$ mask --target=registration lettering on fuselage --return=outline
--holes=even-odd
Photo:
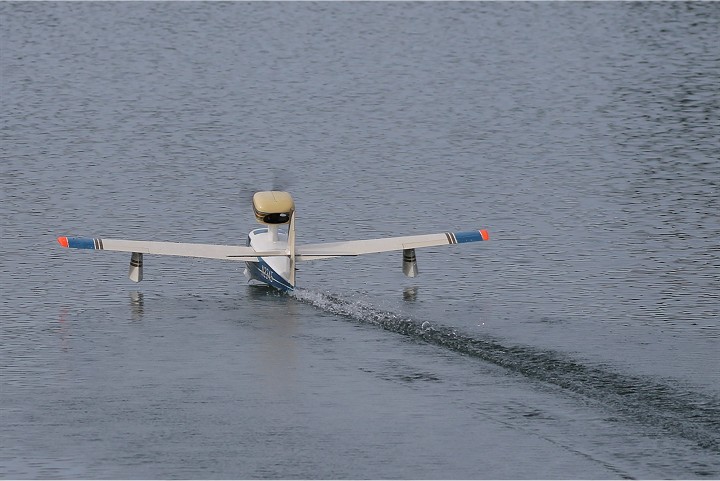
[[[261,265],[260,268],[260,272],[262,276],[266,279],[270,281],[275,281],[274,277],[273,276],[273,271],[269,267],[265,265]]]

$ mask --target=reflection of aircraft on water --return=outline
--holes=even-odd
[[[417,276],[416,248],[489,240],[487,231],[481,230],[420,235],[302,245],[295,245],[295,204],[289,193],[280,191],[255,192],[252,202],[257,222],[265,226],[249,232],[246,246],[183,243],[71,237],[59,237],[58,241],[62,247],[131,252],[129,276],[135,283],[143,279],[143,254],[171,255],[241,261],[246,261],[245,273],[249,280],[255,280],[284,291],[295,288],[295,267],[297,262],[391,251],[403,251],[403,272],[407,277]],[[279,227],[285,225],[288,229],[281,231]]]

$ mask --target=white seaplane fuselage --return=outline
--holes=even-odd
[[[246,261],[245,275],[249,281],[257,281],[263,284],[267,284],[282,291],[290,290],[294,288],[292,280],[294,277],[289,257],[276,256],[278,257],[258,257],[256,262]],[[278,225],[256,228],[248,234],[247,246],[253,248],[256,252],[284,251],[288,249],[288,234],[279,230]]]

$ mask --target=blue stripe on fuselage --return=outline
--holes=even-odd
[[[484,240],[480,231],[469,231],[467,232],[459,232],[453,233],[458,243],[465,243],[469,242],[482,241]]]
[[[262,282],[282,291],[292,290],[294,287],[280,275],[266,262],[259,256],[258,262],[245,262],[252,278],[258,281]]]

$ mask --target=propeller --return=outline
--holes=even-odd
[[[241,198],[251,203],[254,194],[259,191],[265,190],[280,191],[288,191],[292,184],[292,178],[289,172],[286,170],[276,166],[272,166],[269,170],[271,173],[271,189],[258,189],[258,185],[258,184],[251,185],[244,183],[240,184],[240,189],[239,193]]]

